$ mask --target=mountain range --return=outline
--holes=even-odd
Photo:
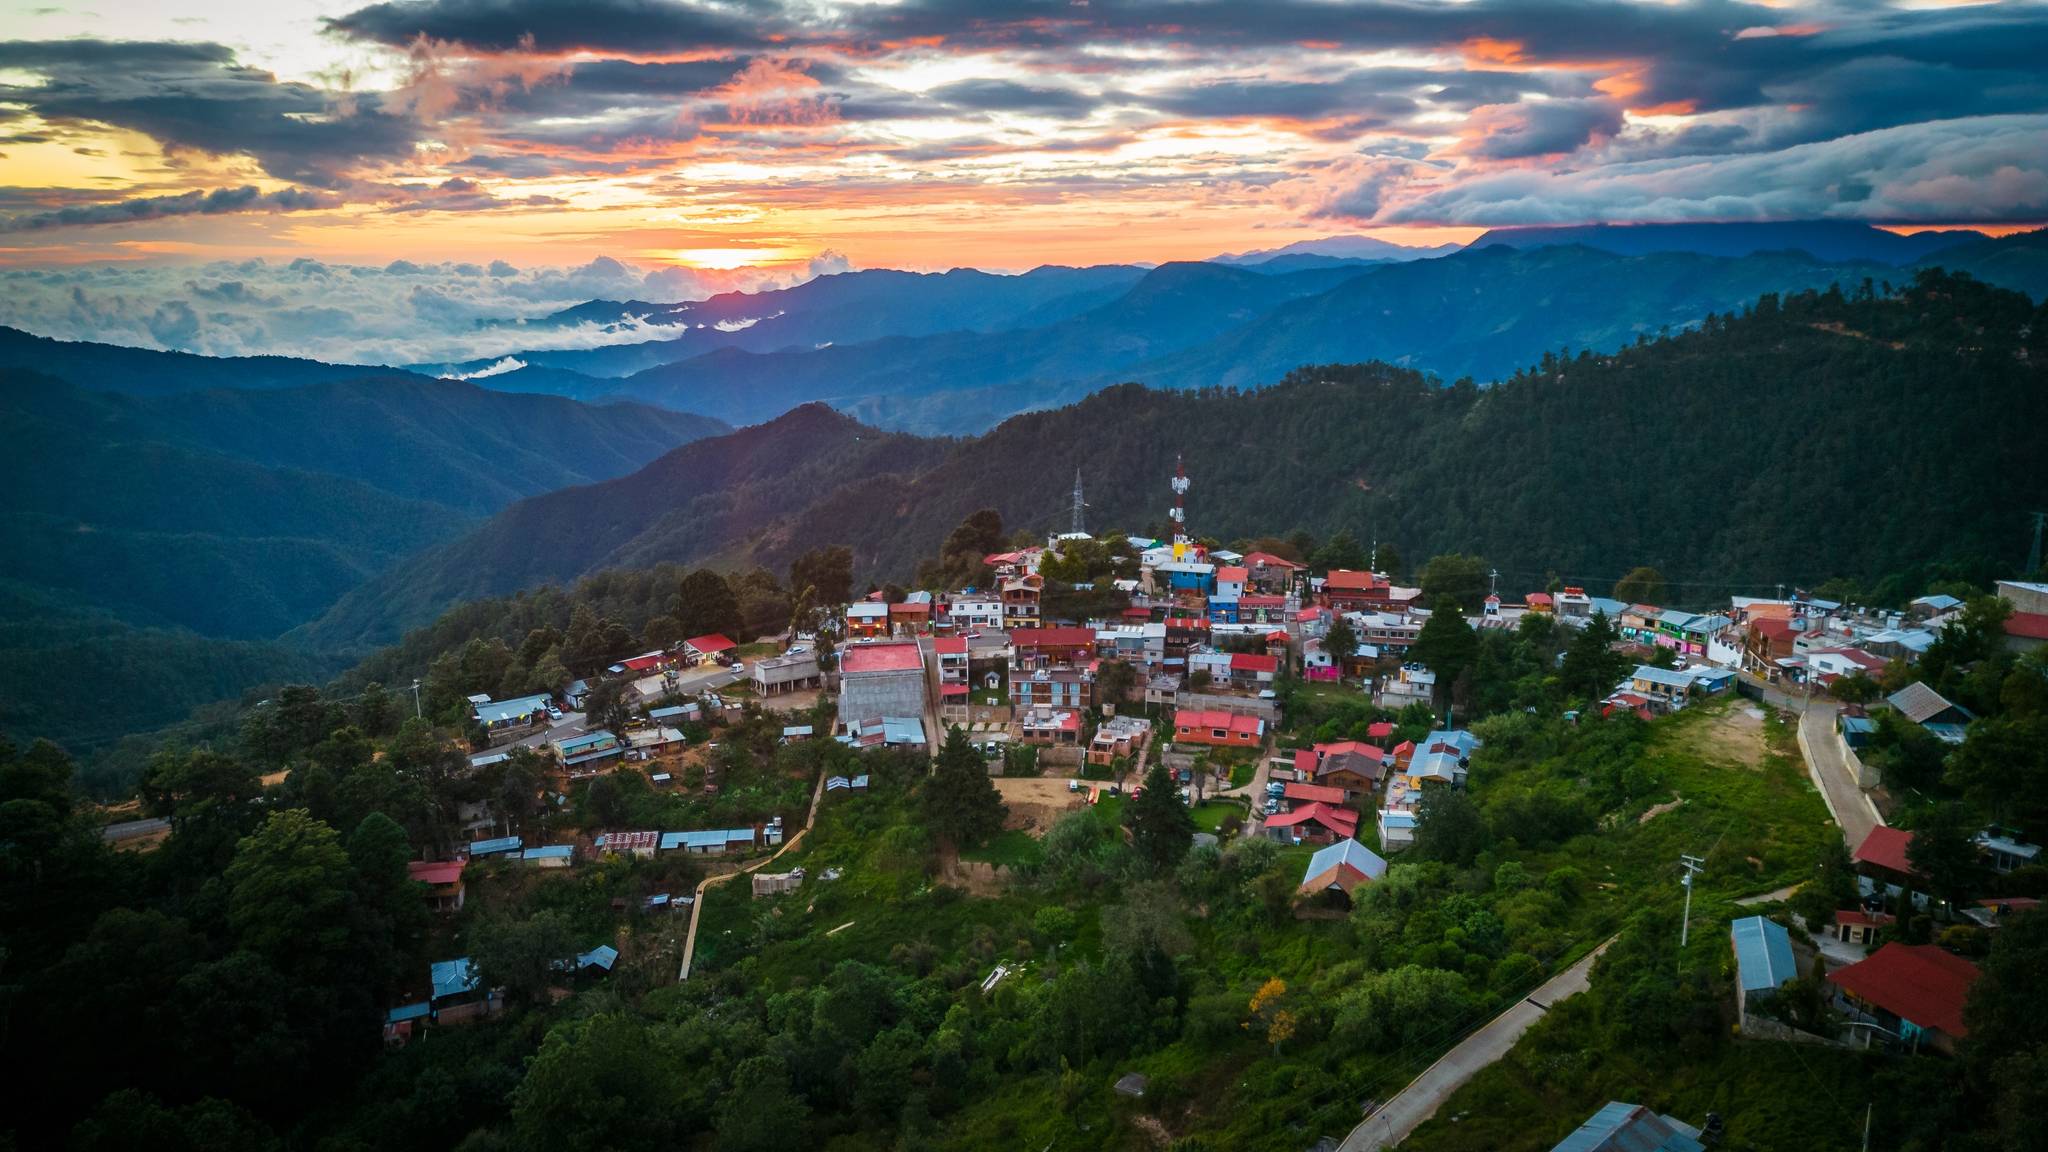
[[[328,649],[387,642],[459,600],[658,562],[780,566],[801,550],[833,543],[851,546],[861,579],[904,579],[969,512],[991,506],[1014,528],[1051,530],[1062,524],[1075,468],[1085,477],[1095,527],[1164,532],[1168,477],[1182,458],[1195,482],[1187,505],[1193,532],[1222,539],[1346,529],[1418,558],[1445,551],[1476,552],[1507,571],[1511,588],[1539,587],[1551,571],[1602,587],[1636,564],[1652,564],[1701,603],[1774,582],[1876,577],[1912,563],[2021,555],[2025,511],[2048,500],[2037,429],[2048,426],[2048,307],[1968,279],[1928,272],[1904,295],[1766,294],[1747,313],[1609,354],[1548,355],[1493,387],[1441,386],[1417,370],[1383,363],[1303,367],[1276,386],[1254,391],[1110,388],[1069,407],[1015,417],[980,437],[950,441],[879,432],[817,403],[757,426],[684,446],[629,477],[520,502],[452,545],[417,555],[352,593],[299,637]]]
[[[734,332],[691,328],[687,339],[535,356],[526,368],[485,378],[487,386],[622,397],[747,423],[768,419],[796,404],[819,399],[876,426],[928,434],[977,433],[1016,413],[1068,402],[1110,384],[1131,381],[1167,388],[1268,384],[1298,364],[1381,358],[1450,378],[1498,379],[1549,348],[1610,350],[1774,292],[1906,277],[1915,267],[1947,266],[2040,298],[2048,293],[2048,244],[2041,233],[1995,239],[1951,232],[1906,238],[1861,226],[1796,232],[1759,226],[1714,244],[1738,255],[1677,251],[1616,252],[1585,244],[1485,243],[1437,258],[1371,262],[1313,253],[1292,253],[1252,267],[1210,262],[1166,264],[1154,269],[1041,270],[1023,277],[911,278],[896,272],[877,282],[891,292],[912,291],[920,305],[907,317],[887,295],[872,301],[856,326],[851,303],[775,316]],[[1824,259],[1774,244],[1802,235],[1838,253],[1858,247],[1902,257],[1936,242],[1947,244],[1904,266],[1867,259]],[[1043,274],[1032,290],[1052,293],[1030,312],[1006,312],[989,294]],[[768,302],[722,296],[706,315],[728,324]],[[672,359],[610,380],[595,379],[622,357]],[[1660,243],[1638,229],[1616,228],[1592,238],[1654,248]],[[835,303],[869,273],[828,277]],[[928,301],[949,294],[966,295],[940,314]],[[867,337],[809,340],[828,331]],[[1673,225],[1674,246],[1691,233]]]

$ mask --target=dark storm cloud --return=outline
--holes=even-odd
[[[0,43],[0,66],[34,74],[41,83],[0,84],[0,103],[17,105],[59,127],[106,125],[142,132],[167,147],[217,155],[249,154],[279,179],[330,187],[343,183],[343,171],[365,160],[389,160],[409,154],[419,131],[410,119],[380,114],[374,94],[343,103],[333,94],[306,84],[279,82],[271,73],[237,64],[231,51],[218,45],[71,41]]]
[[[767,31],[782,24],[775,5],[759,2],[710,6],[661,0],[397,0],[371,5],[325,23],[331,33],[401,47],[420,37],[456,42],[477,50],[517,50],[529,36],[535,51],[609,50],[637,54],[748,48],[765,44]]]
[[[1470,154],[1493,160],[1515,160],[1573,152],[1599,138],[1609,137],[1620,131],[1624,119],[1620,105],[1610,100],[1590,99],[1584,100],[1531,102],[1508,106],[1495,106],[1483,120],[1486,131],[1468,149]]]
[[[0,232],[28,232],[63,227],[126,223],[178,216],[211,215],[252,212],[287,212],[336,207],[341,201],[332,195],[291,188],[266,193],[253,186],[236,187],[63,207],[51,211],[0,217]]]

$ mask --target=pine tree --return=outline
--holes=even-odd
[[[1008,811],[989,776],[983,760],[960,727],[951,726],[931,774],[923,784],[922,799],[925,821],[932,834],[960,849],[979,843],[999,832]]]
[[[1190,850],[1196,826],[1189,810],[1177,794],[1173,779],[1163,762],[1155,762],[1147,773],[1140,791],[1125,807],[1125,823],[1130,827],[1135,847],[1140,855],[1162,870],[1174,867]]]

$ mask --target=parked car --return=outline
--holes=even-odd
[[[1263,808],[1263,812],[1267,815],[1274,815],[1278,813],[1280,800],[1276,797],[1266,799]]]
[[[1285,792],[1285,783],[1278,781],[1269,781],[1266,790],[1268,797],[1273,798],[1277,798],[1283,796]]]

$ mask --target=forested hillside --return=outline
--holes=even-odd
[[[1299,529],[1382,540],[1409,557],[1456,551],[1479,554],[1531,587],[1551,572],[1597,584],[1644,563],[1705,598],[1771,582],[1881,576],[1907,561],[2020,561],[2026,513],[2048,499],[2038,453],[2048,411],[2041,356],[2048,316],[2022,295],[1930,273],[1902,296],[1825,293],[1762,297],[1751,311],[1607,356],[1550,357],[1495,387],[1445,386],[1413,370],[1377,364],[1300,368],[1279,386],[1259,391],[1111,389],[1068,408],[1016,417],[980,438],[936,442],[867,431],[819,409],[679,450],[632,478],[524,502],[452,547],[425,554],[351,596],[309,634],[330,644],[387,640],[455,600],[653,562],[783,565],[798,552],[828,544],[852,548],[858,579],[906,579],[969,512],[990,506],[1012,527],[1049,531],[1064,526],[1074,470],[1081,469],[1095,527],[1162,532],[1176,456],[1193,477],[1188,520],[1195,534],[1227,540]],[[705,476],[727,481],[715,497],[702,496]]]
[[[518,503],[466,537],[407,562],[344,597],[329,614],[292,637],[313,648],[338,649],[390,641],[405,627],[425,623],[453,602],[559,582],[605,568],[648,566],[665,560],[790,555],[802,545],[787,535],[788,522],[827,492],[880,483],[898,472],[920,472],[941,460],[952,444],[875,431],[821,405],[811,404],[770,423],[687,446],[626,477],[603,484],[561,490]]]
[[[333,665],[266,643],[328,609],[344,593],[409,554],[446,542],[518,497],[626,474],[678,444],[727,428],[711,419],[636,405],[588,406],[558,397],[509,395],[458,382],[393,374],[297,386],[140,395],[85,390],[47,374],[0,367],[0,410],[14,441],[0,462],[0,484],[11,496],[0,517],[0,577],[11,593],[0,601],[0,675],[13,702],[4,721],[12,733],[61,736],[79,744],[179,719],[194,705],[287,677],[304,678]],[[34,684],[93,683],[99,700],[91,709],[50,708]],[[234,361],[217,361],[224,382],[245,382]]]

